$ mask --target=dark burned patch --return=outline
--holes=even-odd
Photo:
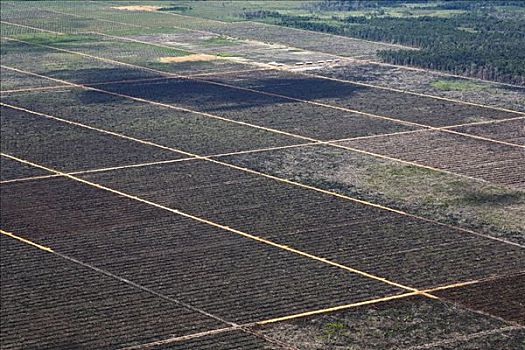
[[[473,333],[489,331],[506,326],[503,322],[447,303],[422,297],[411,297],[409,298],[319,315],[273,324],[257,327],[260,331],[271,337],[292,343],[304,350],[325,350],[348,349],[356,350],[375,349],[406,349],[440,341],[448,340],[452,337],[466,336]]]
[[[240,110],[261,105],[289,102],[289,100],[272,97],[222,86],[215,85],[205,82],[186,79],[166,79],[152,82],[112,84],[104,85],[103,89],[114,92],[164,103],[169,103],[202,111],[213,112],[219,110]]]
[[[525,326],[525,273],[520,273],[488,281],[459,288],[440,291],[435,295],[467,307],[500,317],[508,321],[520,324]]]
[[[117,81],[122,81],[140,79],[144,79],[157,78],[161,76],[161,74],[151,73],[144,70],[118,67],[114,68],[91,68],[77,69],[73,67],[70,69],[55,70],[44,73],[49,77],[82,84],[90,84]]]
[[[279,94],[290,97],[308,100],[313,100],[335,106],[402,120],[432,126],[442,126],[458,124],[482,120],[502,119],[519,116],[515,113],[491,110],[485,108],[447,101],[395,91],[389,91],[378,88],[366,87],[350,83],[297,75],[290,73],[270,71],[262,71],[248,74],[238,74],[215,76],[206,76],[205,79]]]

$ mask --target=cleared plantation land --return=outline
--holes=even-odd
[[[112,348],[139,344],[175,335],[180,335],[222,326],[219,322],[129,286],[87,268],[69,263],[62,258],[37,249],[2,235],[1,239],[2,295],[2,322],[1,343],[2,349],[14,349],[23,347],[57,348],[68,347],[84,348],[97,347]]]
[[[123,169],[105,173],[80,175],[85,179],[173,208],[177,208],[197,216],[206,216],[212,221],[323,257],[411,286],[422,288],[431,288],[457,280],[487,277],[503,269],[522,269],[525,256],[523,250],[442,226],[401,216],[397,214],[325,195],[300,189],[207,162],[197,161],[188,163],[160,165],[154,168]],[[154,174],[162,183],[147,181]],[[258,218],[253,221],[245,221],[246,217]],[[485,262],[478,257],[488,256]]]
[[[157,349],[403,349],[519,349],[525,338],[524,300],[525,243],[524,142],[523,89],[366,62],[390,45],[245,21],[230,23],[154,10],[140,6],[166,6],[166,2],[1,2],[1,91],[1,349]],[[372,85],[330,80],[326,77],[349,79]]]
[[[314,72],[323,76],[339,79],[371,84],[389,88],[393,88],[427,94],[469,102],[510,109],[525,112],[525,102],[524,98],[525,88],[518,86],[514,87],[455,77],[444,77],[438,73],[427,71],[409,70],[398,67],[355,61],[342,63],[332,66],[326,66]]]
[[[95,85],[98,89],[181,107],[230,119],[234,121],[273,129],[322,140],[330,140],[414,130],[414,127],[344,111],[292,101],[286,99],[230,89],[199,82],[175,79],[125,84],[113,84]],[[214,139],[213,146],[206,152],[210,154],[223,151],[217,143],[227,141],[227,145],[250,142],[251,149],[271,145],[278,146],[286,143],[277,140],[287,140],[299,143],[308,141],[250,127],[219,120],[198,114],[178,111],[164,107],[144,103],[130,102],[127,98],[112,96],[99,92],[79,90],[72,90],[67,93],[55,93],[51,91],[44,94],[10,94],[2,98],[2,102],[70,119],[133,134],[149,139],[153,136],[146,136],[149,129],[159,129],[159,133],[169,131],[171,136],[175,132],[180,133],[180,137],[176,139],[156,135],[155,140],[161,143],[169,142],[177,144],[184,148],[182,141],[185,136],[202,132],[206,125],[210,125],[206,133],[197,139],[201,149],[205,139]],[[196,127],[184,131],[181,121],[176,124],[177,128],[166,129],[161,121],[177,120],[176,115],[185,116],[184,120],[195,120]],[[129,110],[125,117],[127,122],[131,118],[138,121],[134,123],[110,122],[123,117],[113,111]],[[227,137],[234,130],[241,130],[236,139]],[[210,129],[216,124],[221,134],[213,133]],[[103,109],[95,102],[102,101],[106,104]],[[241,139],[241,135],[251,135]],[[263,136],[257,138],[257,133]]]
[[[452,128],[451,129],[459,132],[471,134],[503,141],[518,145],[525,146],[525,117],[522,119],[507,121],[503,121],[498,123],[483,125],[469,125],[460,127]]]
[[[102,134],[94,130],[88,130],[79,126],[67,125],[58,121],[7,108],[1,107],[1,146],[3,152],[35,162],[47,165],[55,169],[68,172],[100,168],[128,165],[147,162],[164,161],[183,158],[184,155],[165,150],[124,139]]]
[[[468,348],[468,344],[488,341],[480,337],[466,343],[460,339],[473,334],[479,334],[495,332],[496,334],[516,331],[502,321],[469,311],[456,306],[438,301],[425,299],[420,297],[412,297],[403,300],[386,302],[381,304],[364,307],[357,310],[338,311],[325,315],[318,315],[287,321],[262,328],[263,332],[269,335],[283,340],[290,339],[302,349],[326,349],[335,350],[347,344],[352,344],[354,349],[368,349],[372,346],[376,348],[401,349],[441,349],[448,341],[450,347],[456,349],[463,349]],[[504,340],[502,348],[508,349],[519,348],[520,338]],[[435,346],[430,347],[426,346],[435,342]]]
[[[209,80],[286,96],[304,100],[310,100],[335,106],[394,118],[405,121],[418,123],[431,126],[442,126],[516,117],[522,116],[521,114],[494,110],[408,94],[361,86],[350,83],[346,83],[321,79],[309,76],[303,76],[284,72],[263,71],[247,74],[240,73],[215,77],[211,76],[202,77],[202,79]]]
[[[496,184],[512,186],[519,189],[525,189],[525,181],[522,171],[525,167],[525,148],[518,146],[512,146],[494,143],[488,141],[469,138],[462,135],[454,135],[431,131],[426,131],[410,134],[386,136],[379,140],[375,139],[344,141],[342,144],[360,149],[384,154],[409,161],[415,161],[419,163],[484,180]]]
[[[178,299],[232,322],[248,323],[305,311],[325,308],[334,304],[339,305],[401,293],[402,289],[391,286],[285,251],[188,219],[160,209],[84,185],[68,179],[57,178],[41,183],[24,182],[2,186],[2,200],[5,211],[2,215],[2,228],[12,232],[19,232],[23,237],[48,246],[86,263],[126,278],[171,298]],[[15,199],[27,196],[29,201],[21,203]]]
[[[50,92],[43,94],[20,94],[5,96],[1,101],[7,104],[23,108],[27,108],[44,114],[110,131],[173,148],[205,155],[209,155],[252,150],[261,148],[285,146],[303,142],[292,137],[242,125],[229,123],[193,113],[135,101],[94,91],[88,91],[80,89],[73,89],[58,93]],[[45,117],[36,115],[35,118],[46,119]],[[58,121],[52,121],[56,124],[66,124]]]
[[[438,172],[372,156],[326,146],[313,146],[309,146],[249,154],[229,156],[220,159],[230,163],[280,177],[287,178],[319,188],[390,207],[455,225],[476,230],[521,244],[525,243],[523,232],[525,224],[522,218],[525,214],[525,191],[507,188],[482,181]]]
[[[469,286],[447,291],[439,291],[437,295],[456,302],[487,313],[521,324],[525,323],[525,311],[521,306],[521,298],[525,291],[525,274],[518,274]]]

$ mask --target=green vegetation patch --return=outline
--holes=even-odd
[[[228,38],[223,36],[218,36],[220,37],[212,37],[204,40],[203,42],[205,45],[214,46],[218,46],[235,45],[240,44],[238,40]]]
[[[434,88],[441,90],[448,91],[483,91],[488,89],[487,85],[471,81],[465,80],[457,80],[441,79],[431,81],[430,85]]]

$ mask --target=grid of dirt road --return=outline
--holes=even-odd
[[[228,23],[140,8],[120,9],[112,2],[6,2],[2,2],[1,77],[1,349],[523,349],[525,336],[525,112],[515,105],[525,94],[524,87],[484,82],[493,92],[492,96],[455,95],[427,89],[416,83],[433,77],[463,79],[400,67],[386,67],[372,60],[387,45],[249,22]],[[297,69],[310,59],[321,66],[307,70]],[[396,73],[395,81],[378,76]]]

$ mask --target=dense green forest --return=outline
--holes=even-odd
[[[525,84],[525,1],[447,1],[435,2],[422,0],[400,1],[326,0],[306,5],[311,15],[295,15],[285,14],[275,11],[251,11],[244,14],[246,19],[266,21],[286,26],[349,36],[370,40],[402,44],[414,47],[421,50],[383,50],[378,54],[385,62],[442,70],[458,74],[485,79],[518,84]],[[462,13],[445,16],[410,16],[410,7],[406,5],[417,5],[418,10],[426,9],[463,10]],[[327,20],[326,16],[320,16],[321,11],[353,11],[362,9],[373,9],[364,15],[334,16]],[[405,5],[407,16],[389,16],[389,9]]]

